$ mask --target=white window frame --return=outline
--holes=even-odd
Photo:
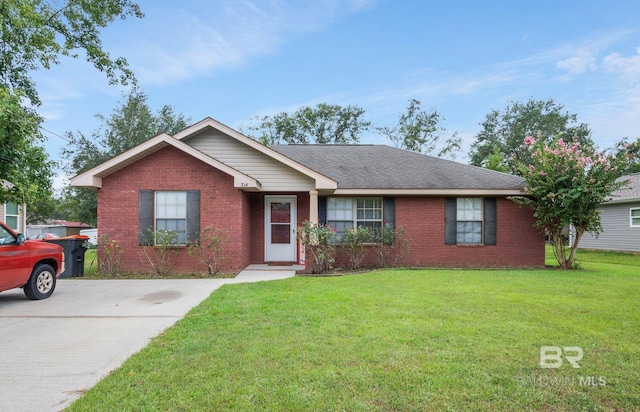
[[[630,208],[630,227],[635,228],[640,228],[640,208]],[[638,215],[636,216],[632,215],[634,211],[638,211]],[[634,224],[634,218],[637,222],[637,223]]]
[[[457,197],[456,214],[456,244],[483,244],[484,240],[484,198],[474,197]],[[479,224],[480,230],[480,237],[476,242],[469,238],[475,237],[476,233],[472,232],[460,232],[460,224],[470,223],[474,225],[474,226]],[[471,204],[471,208],[465,206],[469,206],[469,201]]]
[[[4,204],[4,216],[3,220],[7,226],[8,226],[15,231],[19,231],[20,223],[20,206],[21,205],[10,202],[8,202]],[[9,214],[8,211],[8,207],[9,203],[16,206],[16,214]],[[15,227],[8,223],[8,217],[15,218],[16,225]]]
[[[154,229],[156,232],[160,229],[166,229],[168,222],[172,228],[168,229],[177,233],[177,241],[176,245],[186,245],[187,229],[187,191],[154,191]],[[167,199],[168,196],[176,196],[171,199]],[[156,237],[155,245],[159,244]],[[171,203],[167,202],[174,201]]]
[[[369,227],[382,227],[384,223],[384,210],[382,197],[329,197],[327,200],[327,210],[326,223],[331,226],[337,229],[336,234],[338,238],[341,238],[346,228],[362,226]],[[341,204],[341,208],[331,208],[332,202]],[[346,223],[343,228],[337,228],[335,223]],[[374,203],[371,207],[367,207],[367,201],[373,201]],[[367,212],[371,212],[374,217],[367,217]],[[379,213],[380,218],[375,217]],[[359,206],[359,202],[364,203]],[[375,225],[379,221],[379,226]]]

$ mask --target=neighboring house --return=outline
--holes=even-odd
[[[613,197],[599,208],[601,215],[602,231],[597,238],[594,234],[585,233],[579,244],[579,248],[634,252],[640,252],[640,173],[622,176],[620,179],[629,181],[627,186],[613,193]]]
[[[8,202],[4,204],[0,204],[0,218],[11,228],[16,231],[21,233],[24,232],[25,224],[25,216],[24,212],[26,209],[26,205],[20,205],[12,202]]]
[[[75,235],[79,235],[82,230],[91,228],[90,225],[80,222],[73,222],[62,220],[54,220],[45,224],[31,225],[27,225],[27,237],[31,237],[41,233],[50,233],[62,237]]]
[[[98,189],[98,229],[101,235],[117,240],[124,251],[121,269],[133,271],[149,269],[140,257],[143,245],[148,244],[147,231],[161,228],[176,231],[181,246],[197,238],[199,231],[210,224],[224,232],[226,256],[221,270],[238,271],[252,263],[295,262],[299,257],[295,228],[306,221],[328,223],[340,230],[350,225],[380,226],[386,223],[403,228],[413,248],[401,263],[405,265],[440,267],[540,267],[544,265],[544,236],[534,226],[533,212],[510,201],[507,196],[522,195],[522,178],[403,150],[380,145],[300,145],[267,147],[209,117],[173,136],[161,134],[116,157],[71,179],[72,186]],[[203,267],[190,258],[185,246],[178,251],[172,271],[203,271]]]

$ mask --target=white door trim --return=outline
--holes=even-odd
[[[297,238],[296,234],[297,224],[297,196],[293,195],[275,195],[271,196],[265,196],[264,230],[265,234],[264,244],[265,252],[265,262],[295,262],[297,259]],[[270,204],[270,203],[291,202],[290,212],[289,235],[289,243],[282,243],[276,244],[272,243],[272,234],[271,209]]]

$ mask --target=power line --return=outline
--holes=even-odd
[[[71,141],[65,137],[59,134],[49,130],[41,126],[39,126],[40,129],[57,137],[69,143],[71,143]]]

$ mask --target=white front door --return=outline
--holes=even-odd
[[[265,196],[265,262],[291,262],[296,261],[296,200],[296,196]]]

